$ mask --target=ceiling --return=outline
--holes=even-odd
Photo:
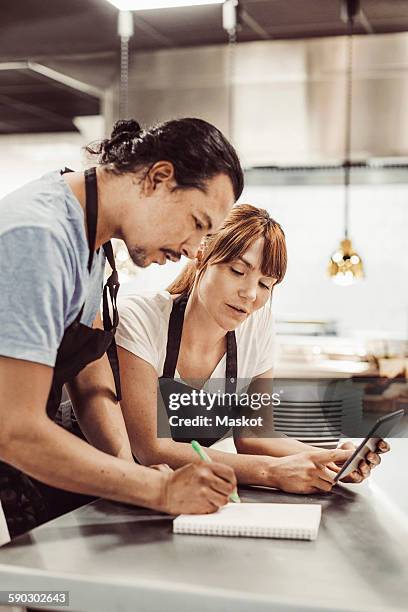
[[[1,0],[2,20],[0,28],[0,63],[31,60],[69,74],[73,65],[84,81],[102,89],[108,86],[117,69],[118,61],[117,10],[105,0]],[[28,68],[16,70],[0,70],[0,133],[63,131],[77,130],[71,120],[74,116],[99,113],[99,99],[96,94],[80,91],[33,72]],[[340,16],[340,0],[241,0],[239,42],[267,39],[285,39],[343,35],[347,29]],[[225,43],[227,38],[221,23],[222,9],[220,4],[196,7],[145,11],[134,13],[135,32],[130,45],[132,53],[154,49]],[[408,31],[408,0],[361,0],[362,13],[355,26],[355,32],[362,35],[389,32]]]

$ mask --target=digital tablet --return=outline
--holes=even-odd
[[[364,459],[367,453],[371,451],[375,451],[379,441],[388,435],[399,420],[404,416],[405,412],[404,410],[398,410],[383,417],[379,418],[366,437],[356,449],[352,456],[345,462],[341,469],[334,478],[336,482],[341,478],[346,476],[358,469],[359,462]]]

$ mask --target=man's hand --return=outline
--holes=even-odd
[[[327,468],[330,464],[339,462],[343,463],[351,456],[353,451],[345,449],[325,450],[316,449],[280,458],[271,462],[267,468],[266,480],[265,485],[278,488],[285,492],[306,494],[315,493],[330,492],[335,483],[333,479],[335,474]]]
[[[371,469],[380,464],[381,460],[380,454],[387,453],[390,449],[390,445],[385,440],[381,439],[377,444],[376,452],[369,451],[363,460],[358,464],[358,469],[352,472],[348,475],[340,479],[341,482],[350,483],[359,483],[371,475]],[[338,473],[343,465],[338,461],[327,466],[331,471]],[[345,442],[338,448],[354,451],[356,447],[352,442]]]
[[[214,512],[227,503],[229,496],[236,487],[236,479],[234,471],[228,466],[218,463],[188,464],[174,471],[160,470],[165,477],[161,503],[160,504],[162,511],[172,514],[202,514]]]

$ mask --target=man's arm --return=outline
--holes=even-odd
[[[129,440],[120,406],[116,399],[115,386],[111,367],[106,353],[100,359],[91,363],[79,373],[73,382],[67,386],[79,424],[88,441],[98,449],[115,456],[126,460],[133,461]],[[95,319],[93,327],[104,329],[99,312]]]
[[[174,514],[212,512],[225,503],[236,484],[233,472],[225,466],[215,465],[186,466],[176,472],[162,472],[144,467],[102,452],[52,422],[46,415],[46,403],[52,381],[53,369],[42,364],[0,356],[0,459],[45,483],[55,487],[147,507]]]
[[[144,505],[156,504],[160,495],[160,480],[162,476],[159,472],[147,469],[139,473],[135,470],[138,466],[103,453],[58,426],[47,417],[45,407],[52,379],[53,369],[45,365],[10,358],[0,357],[0,455],[1,459],[30,475],[52,486],[80,493],[107,497]]]

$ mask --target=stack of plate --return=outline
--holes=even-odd
[[[304,380],[283,380],[275,381],[274,388],[280,392],[280,405],[274,407],[274,426],[276,431],[308,444],[324,448],[336,448],[341,437],[356,437],[352,434],[358,431],[362,413],[362,391],[354,387],[350,380],[308,379]]]

